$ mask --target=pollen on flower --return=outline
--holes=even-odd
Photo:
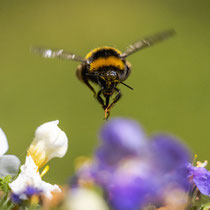
[[[203,168],[207,166],[208,162],[206,159],[203,163],[199,161],[196,162],[196,167],[202,167]]]
[[[197,160],[198,155],[196,154],[194,154],[194,157],[192,161],[192,165],[194,165],[196,158]]]
[[[41,143],[43,142],[39,142],[36,144],[31,144],[31,146],[29,148],[27,152],[27,156],[31,156],[33,160],[38,167],[38,169],[42,168],[48,161],[48,158],[47,158],[45,150],[44,151],[43,147]]]

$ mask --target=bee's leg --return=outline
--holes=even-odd
[[[110,96],[108,96],[110,95],[106,96],[106,109],[109,105]]]
[[[84,64],[80,64],[77,68],[76,73],[77,78],[82,82],[86,84],[89,89],[93,92],[94,96],[95,97],[96,97],[96,93],[94,89],[90,84],[88,81],[88,80],[85,75],[86,71],[86,68]]]
[[[102,90],[101,88],[97,94],[97,97],[96,97],[99,103],[102,105],[103,109],[107,108],[106,107],[104,103],[104,101],[101,96]]]
[[[93,92],[94,96],[95,97],[96,97],[96,93],[94,89],[90,84],[87,79],[84,79],[83,81],[92,92]]]
[[[110,110],[114,105],[122,96],[122,95],[119,89],[115,88],[115,89],[117,92],[118,93],[111,104],[107,106],[109,107],[106,107],[105,112],[105,119],[107,120],[110,114]]]

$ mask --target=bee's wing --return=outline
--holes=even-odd
[[[81,62],[85,61],[85,59],[77,55],[67,52],[62,49],[52,49],[36,47],[32,47],[31,50],[33,53],[38,54],[45,58],[59,58],[68,60],[72,60],[76,61]]]
[[[129,46],[127,50],[123,53],[122,53],[121,57],[124,58],[136,52],[137,51],[141,50],[152,45],[164,40],[176,34],[175,30],[171,29],[172,30],[167,30],[153,35],[145,38],[144,39],[133,44]]]

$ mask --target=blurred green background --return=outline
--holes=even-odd
[[[132,65],[132,73],[126,82],[134,88],[134,92],[121,85],[123,97],[111,112],[111,117],[121,116],[135,119],[141,123],[148,135],[161,131],[171,133],[179,137],[198,155],[198,159],[202,161],[206,159],[210,160],[209,144],[210,138],[210,19],[210,0],[199,1],[195,0],[130,0],[118,1],[108,0],[104,1],[38,0],[34,1],[18,0],[5,1],[0,0],[0,93],[1,97],[0,108],[0,125],[6,133],[10,146],[9,153],[16,154],[23,162],[28,147],[33,139],[35,129],[41,124],[48,121],[60,119],[59,125],[67,134],[69,138],[69,149],[67,155],[62,159],[55,159],[50,162],[50,170],[45,179],[51,182],[60,184],[66,182],[73,173],[75,158],[82,155],[91,155],[98,142],[97,138],[100,127],[104,124],[102,108],[93,97],[89,89],[75,77],[75,70],[78,64],[72,61],[45,59],[30,53],[30,46],[40,46],[56,48],[63,48],[71,52],[84,56],[93,48],[106,45],[115,47],[123,51],[131,43],[144,37],[169,28],[173,28],[178,32],[175,37],[133,55],[128,59]]]

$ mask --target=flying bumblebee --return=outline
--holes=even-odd
[[[131,71],[131,67],[130,63],[126,59],[127,57],[136,52],[168,38],[175,34],[175,30],[167,30],[148,37],[129,46],[126,51],[122,53],[121,51],[112,47],[102,47],[96,48],[91,51],[87,54],[85,58],[79,56],[65,51],[62,49],[58,49],[32,48],[32,51],[46,58],[58,58],[77,61],[82,63],[77,67],[76,73],[77,77],[81,81],[93,92],[94,96],[102,106],[104,110],[104,118],[107,120],[110,114],[110,110],[117,102],[122,96],[121,92],[118,88],[118,84],[122,84],[127,87],[133,90],[133,88],[123,82],[129,77]],[[94,83],[100,87],[99,91],[97,93],[90,82]],[[115,92],[116,95],[110,104],[110,99]]]

